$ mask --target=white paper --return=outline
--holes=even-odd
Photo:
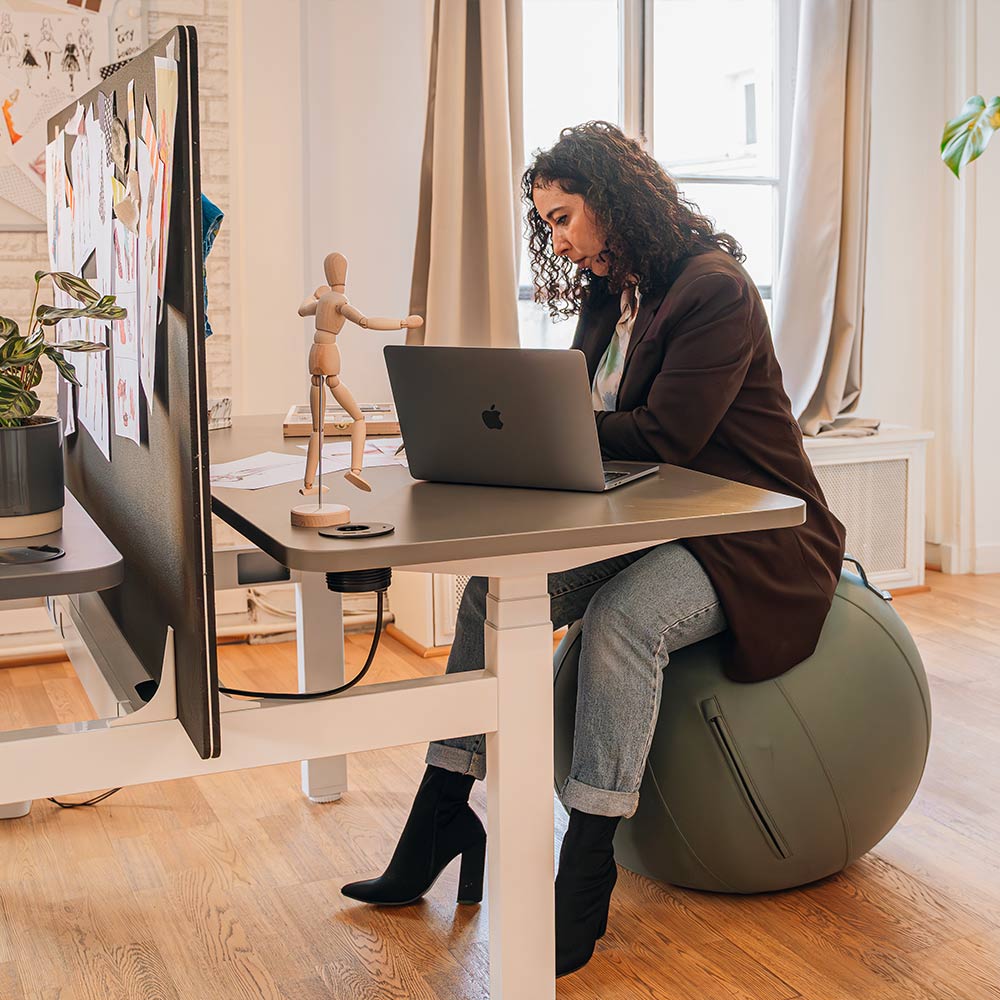
[[[139,380],[137,360],[116,355],[114,361],[114,370],[115,382],[113,398],[115,434],[139,443]]]
[[[138,168],[142,198],[139,229],[138,284],[139,339],[140,345],[139,357],[140,377],[150,413],[153,408],[153,389],[155,378],[156,340],[158,316],[158,282],[160,225],[163,190],[163,165],[159,157],[156,134],[147,104],[143,104],[143,133],[138,142]]]
[[[75,366],[81,386],[78,392],[78,420],[88,431],[106,458],[110,461],[110,420],[107,365],[106,352],[68,352],[67,357]],[[98,321],[83,318],[75,332],[78,339],[107,343],[107,327]]]
[[[59,270],[58,257],[61,241],[59,227],[63,218],[61,209],[65,204],[65,136],[61,131],[46,147],[46,172],[52,182],[47,186],[46,197],[47,228],[49,249],[49,270]]]
[[[96,241],[95,228],[96,193],[93,189],[94,177],[91,165],[91,147],[88,134],[83,126],[76,136],[71,153],[70,175],[72,179],[74,197],[73,216],[74,262],[72,270],[79,274],[94,250]]]
[[[305,457],[283,453],[265,452],[227,463],[210,465],[211,486],[239,489],[257,489],[278,485],[303,479],[305,472]]]
[[[90,284],[103,296],[112,292],[113,245],[112,240],[113,199],[112,188],[113,166],[108,163],[103,132],[96,111],[96,106],[91,106],[86,121],[90,155],[91,189],[93,195],[92,218],[96,273]]]
[[[345,471],[350,469],[351,444],[349,440],[325,444],[322,449],[323,459],[323,474]],[[363,468],[393,465],[405,465],[405,459],[401,456],[397,457],[392,453],[402,440],[396,438],[396,443],[391,450],[384,450],[373,442],[367,442],[363,454]],[[309,445],[298,445],[300,449],[307,450]]]
[[[163,295],[169,239],[169,223],[173,170],[175,125],[178,100],[178,68],[175,60],[154,57],[155,68],[157,119],[156,125],[159,155],[163,169],[163,191],[161,208],[159,262],[158,272],[159,318],[163,316]]]

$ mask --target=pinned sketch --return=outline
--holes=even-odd
[[[134,80],[129,80],[127,87],[126,113],[127,117],[127,136],[130,144],[128,166],[130,170],[137,168],[137,159],[136,140],[137,136],[136,125],[135,90]]]
[[[79,381],[77,417],[80,424],[85,427],[106,458],[110,461],[110,421],[107,352],[99,351],[78,352],[67,352],[68,358],[74,363]],[[87,319],[77,320],[76,336],[80,339],[107,344],[107,329],[103,322]]]
[[[81,57],[83,61],[82,71],[89,87],[94,77],[94,51],[96,46],[90,17],[85,16],[80,19],[78,35],[78,44]]]
[[[91,164],[91,143],[85,125],[81,124],[72,147],[70,158],[70,175],[73,181],[74,196],[78,207],[73,213],[74,251],[74,262],[73,271],[78,274],[96,247],[96,221],[92,210],[96,203],[96,193],[93,189],[94,183],[94,174]]]
[[[158,279],[158,294],[160,299],[159,318],[163,315],[163,296],[169,240],[169,223],[173,170],[173,155],[178,95],[178,68],[175,60],[156,57],[154,61],[155,65],[158,147],[164,177],[160,224],[160,237]]]
[[[144,101],[142,133],[137,142],[138,152],[138,168],[141,192],[141,220],[139,230],[138,288],[139,292],[139,307],[140,379],[146,396],[148,409],[152,412],[155,371],[158,312],[158,287],[160,227],[163,195],[163,164],[159,157],[157,136],[148,105]]]
[[[138,238],[118,220],[112,222],[113,267],[112,290],[118,304],[127,310],[126,318],[112,322],[112,346],[116,362],[119,356],[139,362],[139,322],[137,258]]]
[[[95,261],[95,272],[91,282],[94,288],[103,296],[112,291],[113,264],[112,224],[113,220],[113,197],[112,188],[113,172],[107,158],[103,132],[93,106],[88,111],[86,123],[89,151],[89,164],[93,202],[91,206]]]
[[[120,173],[123,180],[129,174],[129,163],[128,156],[129,152],[128,135],[125,126],[120,119],[115,117],[111,121],[110,125],[111,133],[111,154],[112,160]]]
[[[137,362],[133,359],[115,357],[114,365],[115,385],[113,396],[114,410],[115,435],[127,438],[138,444],[140,440],[139,433],[139,379]]]
[[[76,36],[72,33],[66,34],[66,40],[61,61],[62,71],[68,75],[70,93],[75,92],[75,78],[81,73]]]
[[[0,65],[5,65],[8,72],[12,69],[14,63],[19,57],[19,48],[10,12],[4,11],[0,17]]]
[[[46,147],[46,171],[52,180],[46,191],[46,214],[49,254],[49,270],[57,270],[58,248],[60,241],[59,229],[62,219],[60,202],[65,203],[64,185],[60,185],[56,179],[65,176],[65,135],[61,131]]]
[[[51,17],[43,17],[39,30],[37,49],[40,59],[44,60],[45,77],[47,81],[51,79],[53,64],[53,57],[62,52],[62,46],[55,38]],[[41,62],[38,68],[42,68]],[[58,62],[56,67],[58,72]]]
[[[12,147],[22,140],[35,126],[44,113],[44,106],[39,97],[22,87],[15,87],[4,96],[0,105],[7,140]]]
[[[16,169],[31,187],[16,184],[12,176],[2,177],[0,197],[42,222],[45,218],[44,179],[47,120],[99,80],[101,66],[112,60],[110,4],[104,14],[70,5],[27,3],[0,0],[0,170],[7,175]],[[0,208],[0,222],[14,221],[7,209]],[[30,192],[32,187],[42,196],[41,200]],[[128,9],[140,4],[126,4]]]

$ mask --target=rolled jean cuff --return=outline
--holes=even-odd
[[[425,759],[426,763],[443,769],[463,774],[471,775],[480,780],[486,778],[486,756],[482,753],[476,753],[432,741],[429,745]]]
[[[639,799],[639,792],[624,792],[602,789],[587,785],[572,778],[568,778],[559,794],[559,798],[567,812],[572,809],[591,814],[611,817],[620,816],[626,818],[631,817],[636,811]]]

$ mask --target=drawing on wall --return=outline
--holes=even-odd
[[[132,0],[128,3],[94,0],[0,0],[0,205],[0,227],[11,229],[43,228],[45,217],[45,163],[46,123],[49,118],[100,81],[102,68],[125,60],[146,47],[145,17],[141,0]]]
[[[51,22],[51,18],[44,17],[39,32],[39,40],[38,49],[44,56],[46,72],[46,80],[51,79],[53,53],[61,52],[62,46],[56,41]]]
[[[61,63],[63,72],[68,74],[70,92],[75,93],[74,78],[79,74],[81,69],[77,53],[77,46],[74,40],[74,35],[70,32],[66,37],[66,42]]]

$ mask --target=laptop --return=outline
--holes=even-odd
[[[414,478],[436,482],[601,492],[654,473],[659,465],[633,462],[602,462],[595,421],[585,355],[578,350],[516,349],[386,345],[384,355],[410,471]]]

